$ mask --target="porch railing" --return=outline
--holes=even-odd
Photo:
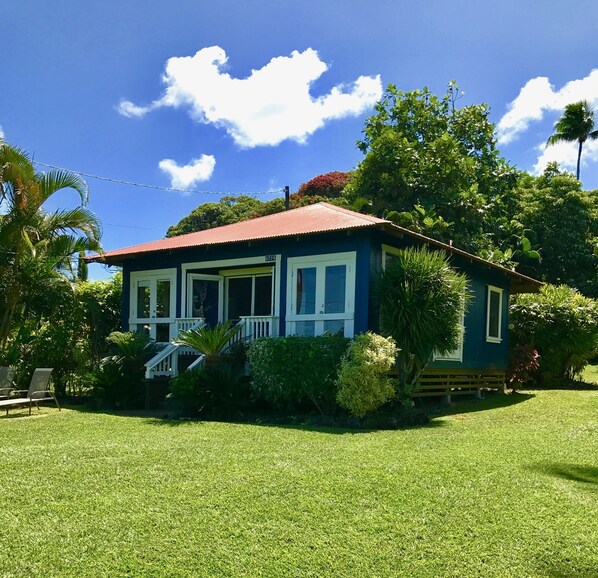
[[[203,353],[186,346],[170,342],[145,364],[146,371],[144,376],[148,379],[165,376],[174,377],[178,374],[178,359],[180,354],[199,354],[198,358],[191,363],[187,369],[191,369],[203,364],[205,357]],[[238,324],[242,328],[229,340],[229,346],[240,341],[248,342],[263,337],[276,337],[278,333],[278,316],[242,316]],[[176,320],[174,337],[178,337],[180,331],[187,331],[203,327],[206,321],[202,318],[182,318]]]
[[[180,345],[181,344],[171,342],[162,349],[152,358],[145,364],[145,378],[149,379],[166,376],[173,377],[178,374],[178,358],[180,353],[198,353],[191,348]],[[180,331],[183,330],[197,329],[206,324],[204,318],[184,318],[176,320],[176,333],[175,337],[178,337]]]

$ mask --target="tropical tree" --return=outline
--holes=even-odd
[[[578,149],[576,177],[579,181],[580,175],[580,163],[583,145],[588,140],[594,140],[598,138],[598,129],[595,129],[594,112],[587,100],[583,100],[578,102],[569,104],[565,108],[563,115],[555,124],[555,133],[548,140],[546,146],[554,145],[560,142],[578,142]]]
[[[39,313],[41,304],[47,304],[48,298],[56,287],[75,278],[73,256],[85,250],[100,250],[100,225],[96,216],[85,207],[89,198],[89,190],[84,180],[76,174],[66,170],[55,170],[45,173],[36,171],[28,154],[5,143],[0,143],[0,288],[3,298],[0,302],[0,349],[5,346],[9,337],[34,307]],[[81,205],[73,209],[46,212],[43,206],[56,192],[64,189],[73,189],[80,197]]]
[[[445,354],[456,349],[461,332],[460,321],[462,313],[470,297],[467,291],[467,280],[464,274],[459,273],[450,266],[447,255],[438,251],[429,251],[425,247],[420,249],[406,249],[388,263],[377,284],[377,297],[380,309],[380,327],[383,335],[393,337],[399,349],[396,360],[398,375],[397,397],[402,404],[408,405],[417,388],[421,373],[432,360],[434,353]]]
[[[404,92],[390,84],[375,108],[375,114],[368,118],[358,147],[365,155],[342,193],[352,201],[362,198],[369,200],[367,211],[381,217],[401,215],[401,219],[419,220],[418,212],[423,211],[426,217],[433,215],[432,220],[442,218],[437,227],[431,227],[425,232],[435,237],[451,239],[462,248],[476,253],[485,248],[499,245],[508,235],[506,231],[512,209],[512,191],[519,173],[501,157],[496,146],[495,127],[489,120],[489,107],[483,104],[455,108],[457,86],[452,82],[444,96],[436,96],[427,89]]]

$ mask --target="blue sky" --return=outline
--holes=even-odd
[[[37,161],[126,181],[224,192],[263,192],[289,185],[291,190],[320,173],[354,168],[362,157],[355,145],[379,92],[390,82],[407,91],[425,86],[440,94],[454,78],[465,93],[462,104],[487,102],[499,129],[501,154],[520,168],[533,171],[548,155],[571,165],[576,146],[545,152],[538,147],[546,141],[563,105],[585,97],[598,106],[598,4],[595,0],[559,1],[445,1],[297,2],[111,1],[94,2],[22,0],[0,4],[2,85],[0,92],[0,128],[7,142],[27,149]],[[92,192],[91,207],[104,223],[103,245],[108,250],[160,238],[168,228],[202,202],[219,199],[216,195],[189,194],[141,188],[88,179]],[[598,146],[589,147],[581,174],[585,188],[598,188]],[[66,193],[55,200],[55,206],[75,204],[75,195]],[[91,276],[106,276],[97,265]]]

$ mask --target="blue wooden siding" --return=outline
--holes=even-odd
[[[464,319],[465,333],[462,361],[434,361],[431,366],[437,368],[490,369],[506,369],[508,358],[508,307],[510,280],[504,273],[453,254],[451,261],[452,265],[466,274],[470,282],[469,287],[472,297]],[[503,289],[501,324],[502,341],[498,343],[486,342],[487,290],[488,284]],[[417,240],[405,236],[401,238],[376,232],[373,239],[370,272],[373,284],[381,271],[383,244],[400,249],[421,244]],[[379,330],[377,318],[378,314],[374,299],[370,299],[370,325],[373,331]]]
[[[286,326],[285,319],[287,303],[287,260],[292,257],[305,257],[323,254],[356,251],[356,278],[354,330],[356,334],[368,330],[368,315],[367,304],[369,300],[370,278],[368,273],[370,258],[370,235],[368,230],[356,230],[280,239],[274,239],[256,242],[247,242],[203,248],[194,248],[138,257],[124,262],[123,305],[122,322],[123,328],[127,328],[129,317],[130,273],[136,271],[147,271],[170,268],[176,268],[177,274],[176,315],[181,317],[182,264],[188,263],[259,257],[281,254],[281,276],[280,295],[274,297],[280,301],[280,318],[279,335],[284,335]]]
[[[124,262],[122,328],[128,328],[129,310],[130,272],[159,269],[176,268],[177,276],[176,315],[181,318],[182,265],[186,263],[216,261],[281,254],[281,274],[280,295],[274,296],[280,303],[280,318],[279,335],[284,335],[286,327],[287,288],[288,258],[356,251],[356,276],[354,334],[369,330],[378,331],[378,313],[373,293],[373,288],[382,266],[382,244],[400,248],[417,245],[418,241],[406,236],[401,238],[370,229],[346,231],[282,239],[274,239],[256,242],[247,242],[203,248],[194,248],[138,257]],[[510,281],[506,274],[454,255],[452,261],[453,265],[468,275],[473,296],[465,318],[465,336],[462,362],[438,361],[433,363],[433,367],[488,368],[502,369],[506,367],[508,346],[508,302]],[[487,285],[492,285],[503,289],[501,343],[490,343],[486,341]]]

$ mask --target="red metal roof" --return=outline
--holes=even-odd
[[[127,257],[150,252],[221,244],[318,233],[339,230],[353,229],[388,223],[388,221],[371,216],[358,213],[325,203],[316,204],[215,228],[164,239],[106,252],[100,255],[92,255],[86,260],[93,262],[119,263]]]
[[[486,260],[457,248],[396,225],[392,222],[369,215],[362,214],[326,203],[322,202],[316,204],[211,229],[159,240],[86,257],[87,262],[99,262],[115,265],[121,264],[125,259],[147,253],[247,241],[251,241],[371,227],[379,228],[396,235],[406,235],[483,265],[498,270],[511,277],[513,283],[512,290],[520,291],[536,290],[543,284],[539,281]]]

